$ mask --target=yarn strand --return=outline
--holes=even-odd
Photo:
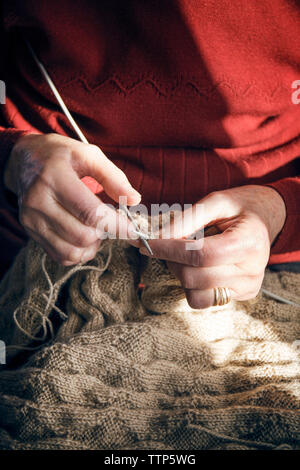
[[[48,334],[50,334],[50,342],[54,337],[54,330],[53,325],[49,317],[50,314],[53,310],[57,312],[62,320],[66,320],[68,317],[60,308],[55,305],[55,299],[59,291],[68,280],[76,273],[82,271],[95,271],[103,274],[107,269],[110,263],[112,255],[112,247],[109,243],[109,251],[107,259],[102,268],[96,266],[79,264],[70,269],[67,273],[54,283],[52,281],[46,267],[47,254],[45,252],[41,259],[41,267],[49,286],[49,292],[42,292],[42,297],[47,301],[44,311],[41,311],[37,306],[31,305],[26,305],[29,307],[41,317],[41,324],[42,336],[33,335],[22,327],[18,319],[18,313],[24,308],[23,304],[16,308],[13,314],[13,319],[16,326],[26,337],[33,341],[39,341],[43,343],[46,339]],[[7,349],[18,349],[35,350],[41,346],[34,347],[15,345],[9,345]]]

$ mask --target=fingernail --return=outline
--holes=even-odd
[[[84,252],[81,258],[81,263],[85,263],[92,259],[95,255],[95,250],[93,247],[92,249],[88,249],[88,250]]]

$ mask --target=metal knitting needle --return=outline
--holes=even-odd
[[[139,237],[142,241],[145,247],[151,256],[152,255],[153,255],[152,249],[151,248],[148,242],[147,243],[146,235],[141,232],[140,229],[137,224],[129,210],[126,205],[119,204],[119,207],[125,212],[127,216],[130,220],[135,228],[135,232]]]
[[[69,111],[61,96],[44,66],[35,53],[30,43],[25,38],[25,41],[32,56],[34,60],[54,95],[62,111],[67,118],[69,122],[74,130],[80,141],[87,144],[89,143]],[[128,209],[126,205],[119,204],[119,206],[126,214],[134,226],[137,234],[143,243],[150,255],[154,255],[146,239],[146,235],[141,232],[139,228]]]

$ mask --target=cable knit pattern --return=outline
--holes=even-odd
[[[120,241],[104,242],[96,258],[89,265],[97,266],[101,271],[110,256],[110,262],[104,272],[79,270],[55,292],[53,304],[68,315],[64,322],[56,310],[50,309],[47,315],[54,329],[54,339],[48,344],[44,341],[39,349],[20,354],[18,350],[9,350],[10,366],[0,372],[0,449],[274,449],[279,448],[300,449],[299,391],[299,345],[300,333],[299,310],[259,297],[256,303],[234,303],[201,311],[190,309],[177,279],[167,270],[164,262],[140,256],[136,249]],[[0,285],[0,336],[7,344],[32,347],[32,341],[13,324],[13,312],[18,308],[18,320],[23,329],[35,336],[41,333],[41,317],[35,311],[45,309],[49,286],[41,267],[43,252],[32,240],[20,253],[10,271]],[[266,273],[265,285],[290,298],[300,295],[299,274]],[[46,267],[53,283],[59,282],[71,269],[58,266],[47,258]],[[141,279],[146,287],[140,292],[138,286]]]

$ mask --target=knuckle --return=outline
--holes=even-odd
[[[87,247],[93,244],[96,240],[96,235],[95,231],[91,230],[87,227],[79,232],[76,236],[75,238],[76,238],[75,242],[76,246],[83,247]]]
[[[202,254],[200,250],[190,250],[188,253],[189,263],[190,265],[196,267],[200,267],[201,265]]]
[[[40,219],[36,217],[36,215],[33,211],[27,210],[22,210],[19,214],[19,221],[26,231],[30,230],[31,231],[38,232],[42,232],[41,227],[42,227],[42,223]]]
[[[77,264],[77,263],[67,260],[63,259],[62,260],[59,256],[58,258],[54,258],[55,260],[56,261],[61,265],[65,267],[71,266]]]
[[[63,266],[66,267],[71,266],[76,264],[78,263],[67,260],[58,260],[58,263]]]
[[[104,157],[104,155],[98,146],[94,144],[89,144],[89,148],[94,155],[98,158],[101,156],[102,157]]]
[[[65,250],[66,251],[62,254],[61,255],[61,261],[64,262],[64,261],[74,263],[72,264],[77,264],[81,261],[82,253],[82,249],[79,248],[74,246],[72,246]]]
[[[269,252],[270,248],[270,242],[268,234],[266,232],[262,232],[260,236],[256,242],[256,250],[261,253],[268,252]]]
[[[264,274],[263,274],[259,276],[258,275],[255,282],[251,290],[250,294],[254,297],[256,297],[260,291],[264,276]]]
[[[217,197],[219,193],[217,192],[219,191],[211,191],[210,193],[206,195],[205,199],[208,200],[212,198],[213,198]]]
[[[265,272],[264,268],[262,271],[261,266],[254,266],[248,274],[247,276],[249,283],[253,284],[254,285],[259,285],[259,287],[260,287],[263,281],[265,273]]]
[[[261,229],[256,231],[255,236],[251,237],[249,241],[250,249],[252,252],[259,253],[265,252],[266,250],[269,251],[270,245],[269,236],[267,230],[268,229]]]
[[[30,220],[27,214],[22,210],[21,212],[20,210],[19,216],[19,220],[21,225],[25,227],[29,227],[30,223],[29,225],[29,220]]]
[[[222,203],[224,202],[224,198],[225,196],[223,192],[224,191],[219,191],[215,190],[217,191],[213,191],[208,194],[205,199],[208,200],[213,199],[215,203],[219,202]]]
[[[256,287],[251,293],[251,298],[254,298],[259,294],[260,290],[260,286]]]
[[[261,288],[258,288],[254,289],[248,292],[242,299],[243,300],[250,300],[256,298],[259,293],[260,289]]]
[[[260,251],[260,242],[261,244],[259,237],[255,236],[257,237],[249,237],[247,241],[247,252],[253,254],[259,253]]]
[[[257,284],[257,282],[255,285],[248,289],[244,289],[246,290],[243,292],[236,293],[236,299],[240,301],[245,301],[250,300],[256,298],[260,291],[261,284]]]
[[[32,191],[28,191],[24,193],[23,193],[20,198],[21,203],[21,207],[24,208],[33,206],[32,205],[33,199],[32,195]]]
[[[40,181],[37,181],[33,183],[31,187],[20,196],[20,205],[22,208],[35,209],[39,210],[46,202],[46,194],[44,190],[44,185],[39,185]]]
[[[56,162],[54,162],[54,158],[52,158],[51,166],[49,167],[47,163],[45,163],[36,176],[36,177],[32,182],[31,188],[30,188],[34,194],[39,194],[47,188],[48,189],[54,185],[55,177],[55,173]],[[62,161],[63,160],[60,160],[60,166]]]
[[[130,185],[129,181],[126,175],[120,168],[116,167],[116,172],[120,181],[121,182],[126,186]]]
[[[84,209],[80,210],[79,209],[78,217],[80,221],[86,225],[91,225],[89,226],[95,225],[97,217],[96,216],[96,212],[94,208],[95,207],[85,207]]]
[[[99,163],[104,163],[104,162],[109,159],[106,156],[97,145],[93,144],[88,144],[88,147],[85,147],[85,153],[88,148],[89,162],[89,164],[96,167]]]
[[[180,277],[180,279],[183,287],[187,289],[192,289],[194,286],[194,277],[190,269],[186,268],[183,268]]]

